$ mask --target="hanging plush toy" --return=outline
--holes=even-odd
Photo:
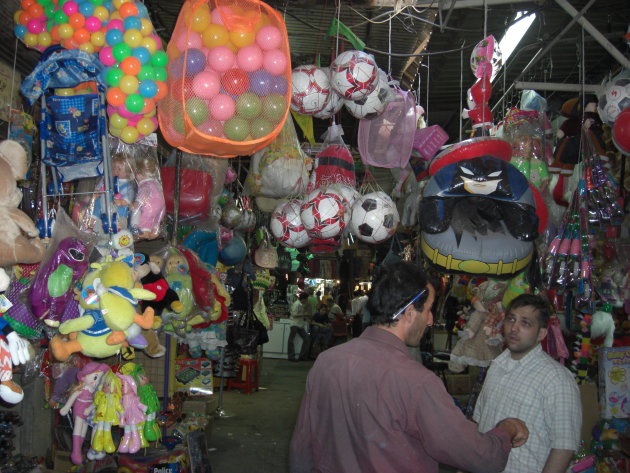
[[[75,284],[88,268],[88,248],[80,239],[70,237],[62,240],[48,261],[41,265],[32,285],[29,295],[29,299],[34,317],[52,327],[58,327],[67,304],[72,298]]]
[[[0,318],[0,399],[11,404],[18,404],[23,398],[23,393],[22,388],[13,381],[12,374],[13,366],[26,363],[30,358],[30,354],[28,348],[28,343],[18,335],[4,319]]]
[[[16,185],[17,181],[25,178],[29,164],[26,152],[19,143],[11,140],[0,141],[0,222],[2,222],[2,231],[0,231],[0,266],[8,266],[18,263],[36,263],[42,260],[45,250],[43,243],[37,238],[39,231],[29,217],[23,212],[17,208],[22,199],[22,194]]]
[[[156,263],[152,262],[149,256],[144,253],[137,253],[136,270],[143,288],[155,294],[155,298],[149,301],[142,301],[140,304],[141,311],[151,306],[155,311],[155,315],[160,316],[165,309],[171,310],[179,314],[184,308],[176,292],[170,288],[168,283],[161,271],[161,269]]]
[[[178,250],[171,248],[168,252],[164,267],[166,280],[171,288],[176,292],[183,307],[182,311],[178,313],[165,314],[165,323],[167,322],[166,318],[168,315],[168,321],[169,329],[182,336],[186,333],[187,322],[195,304],[194,300],[192,280],[189,269],[188,263],[185,258]]]
[[[87,432],[88,424],[87,418],[94,408],[93,401],[94,394],[99,386],[102,376],[109,370],[109,366],[101,363],[91,362],[84,366],[79,372],[77,376],[79,384],[69,397],[67,402],[59,411],[62,416],[67,415],[72,408],[74,426],[73,431],[72,451],[70,457],[72,462],[76,465],[82,464],[82,445]]]
[[[119,378],[109,369],[103,376],[99,389],[94,396],[94,400],[95,412],[93,420],[95,424],[92,440],[92,448],[96,453],[96,459],[100,459],[104,453],[114,453],[116,449],[113,440],[111,432],[111,426],[119,424],[119,418],[123,411],[121,400],[121,383]]]
[[[140,435],[138,431],[141,424],[145,422],[145,414],[147,410],[147,406],[141,403],[138,397],[137,390],[137,384],[131,376],[118,373],[117,375],[121,381],[122,398],[121,400],[123,411],[119,419],[120,426],[124,426],[124,435],[120,442],[118,449],[118,453],[129,453],[133,454],[139,451],[141,447]]]

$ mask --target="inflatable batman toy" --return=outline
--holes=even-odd
[[[531,262],[533,251],[533,241],[546,225],[546,212],[539,208],[544,205],[536,189],[531,186],[523,174],[509,162],[512,148],[508,142],[495,138],[486,137],[468,140],[453,146],[437,156],[431,164],[429,170],[431,176],[425,188],[419,211],[423,253],[430,262],[445,271],[490,275],[496,277],[509,277],[523,270]]]

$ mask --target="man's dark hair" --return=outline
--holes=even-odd
[[[305,291],[301,292],[298,297],[300,301],[308,298],[308,293]]]
[[[550,315],[549,308],[549,304],[545,299],[538,295],[528,294],[521,294],[512,300],[508,305],[505,313],[508,314],[515,309],[527,306],[530,306],[536,309],[538,314],[538,320],[542,329],[547,327]]]
[[[372,286],[368,294],[367,309],[369,311],[372,323],[378,325],[389,325],[395,322],[391,317],[425,288],[426,292],[413,305],[421,311],[429,295],[427,286],[430,282],[427,276],[420,267],[408,262],[397,262],[377,268],[372,282]]]

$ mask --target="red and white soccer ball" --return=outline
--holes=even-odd
[[[300,216],[302,202],[294,199],[280,204],[275,208],[270,221],[270,229],[272,234],[281,245],[292,248],[301,248],[309,244],[312,239],[307,233]]]
[[[399,221],[399,213],[394,203],[390,197],[382,191],[370,193],[365,195],[356,200],[352,208],[352,214],[349,226],[352,233],[363,242],[376,244],[384,241],[391,237],[396,231]]]
[[[630,79],[625,78],[621,78],[609,82],[605,84],[600,95],[598,97],[598,112],[602,121],[612,127],[618,115],[626,108],[630,106]]]
[[[330,118],[338,112],[344,106],[344,101],[340,95],[334,91],[331,86],[331,90],[328,96],[326,103],[321,111],[312,115],[316,118],[322,119],[326,119]]]
[[[360,99],[354,101],[344,100],[346,109],[356,118],[361,119],[372,119],[384,112],[388,103],[396,98],[395,92],[389,87],[387,75],[383,71],[379,70],[376,88],[368,95]]]
[[[348,215],[344,203],[344,198],[336,192],[331,189],[325,189],[317,188],[308,195],[302,204],[300,216],[307,232],[311,237],[321,239],[329,239],[339,235],[343,232],[347,225]]]
[[[327,189],[333,191],[339,195],[344,199],[344,204],[346,208],[348,215],[351,211],[352,206],[357,199],[361,197],[359,193],[355,188],[344,184],[336,183],[329,185]]]
[[[315,65],[301,65],[292,70],[292,90],[291,109],[299,113],[306,115],[312,115],[323,110],[331,93],[329,77],[328,73]]]
[[[345,99],[354,101],[363,98],[372,92],[377,87],[377,80],[378,68],[374,59],[371,55],[360,51],[351,50],[340,54],[334,61],[331,66],[331,76],[330,81],[332,89],[334,90]]]

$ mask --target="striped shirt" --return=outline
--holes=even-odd
[[[510,351],[506,350],[492,362],[475,408],[474,419],[479,425],[480,432],[487,432],[503,419],[509,417],[519,418],[525,422],[529,430],[529,438],[525,445],[512,449],[504,473],[538,473],[542,471],[551,449],[577,450],[579,446],[582,417],[581,401],[577,385],[570,371],[546,354],[539,345],[519,360],[513,360],[510,355]]]

